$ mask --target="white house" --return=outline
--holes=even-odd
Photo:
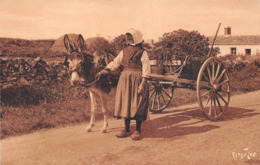
[[[218,56],[223,56],[232,54],[233,55],[248,55],[253,56],[260,53],[260,35],[252,35],[232,36],[231,33],[231,29],[232,28],[228,27],[224,29],[224,35],[221,36],[217,36],[217,38],[215,42],[214,47],[219,47],[220,51],[220,55],[219,53]],[[211,44],[213,41],[214,37],[209,37],[209,43]]]

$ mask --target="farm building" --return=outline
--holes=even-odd
[[[220,54],[217,56],[234,55],[244,55],[253,56],[260,53],[260,35],[252,35],[232,36],[231,33],[231,29],[232,28],[228,27],[224,29],[224,35],[220,36],[218,36],[215,42],[214,47],[219,47],[220,51]],[[209,37],[209,39],[210,45],[213,41],[214,37]]]

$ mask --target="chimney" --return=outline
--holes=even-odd
[[[152,38],[151,43],[153,46],[154,44],[154,40]]]
[[[231,34],[231,27],[227,27],[225,28],[224,29],[224,35],[226,36],[230,36]]]

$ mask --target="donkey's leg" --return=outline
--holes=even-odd
[[[107,99],[105,95],[107,94],[102,93],[100,96],[102,108],[102,112],[104,116],[104,121],[103,125],[101,129],[101,133],[106,133],[107,128],[108,126],[107,111]]]
[[[89,91],[91,102],[91,117],[90,122],[86,129],[87,132],[91,132],[91,128],[94,126],[95,122],[95,112],[97,108],[97,95],[90,91]]]

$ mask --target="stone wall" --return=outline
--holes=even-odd
[[[0,59],[1,70],[0,85],[2,89],[3,89],[14,84],[23,85],[44,84],[48,83],[53,80],[59,81],[63,81],[63,80],[68,78],[67,69],[66,65],[65,67],[62,62],[47,62],[38,57],[34,59],[30,58],[19,58],[11,59],[13,58],[5,59]]]

